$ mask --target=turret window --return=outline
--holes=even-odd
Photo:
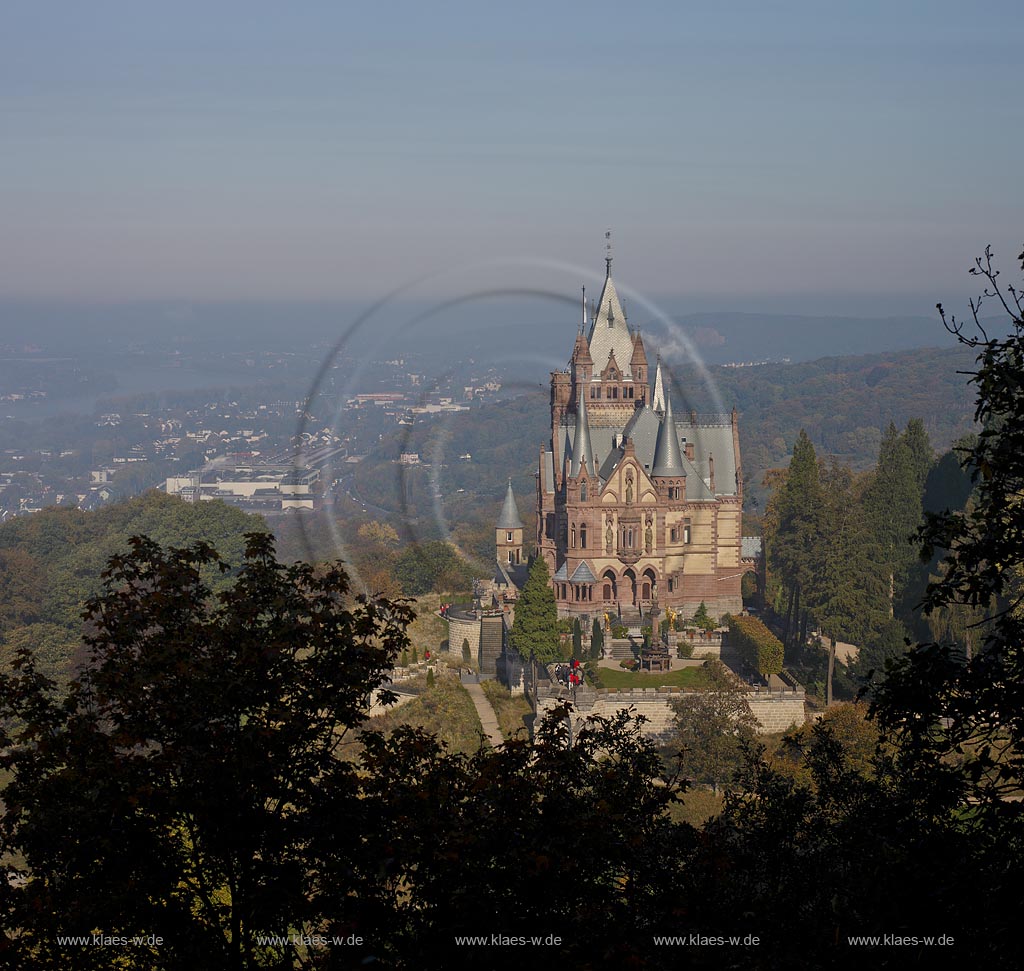
[[[506,542],[510,542],[509,543],[513,542],[513,534],[511,531],[507,531],[506,536]]]

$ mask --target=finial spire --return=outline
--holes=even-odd
[[[587,325],[587,310],[585,290],[585,285],[582,289],[582,322],[580,332],[585,333]]]
[[[612,261],[611,229],[609,229],[605,232],[606,246],[606,276],[610,276],[610,268]]]

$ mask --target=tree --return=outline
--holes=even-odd
[[[668,811],[682,790],[673,773],[666,773],[654,744],[641,735],[637,719],[623,711],[610,718],[595,717],[570,729],[571,708],[559,706],[539,723],[535,742],[515,741],[466,756],[452,756],[431,737],[407,729],[389,736],[367,733],[362,767],[368,784],[351,825],[368,829],[367,848],[354,865],[383,869],[387,903],[380,911],[381,933],[393,942],[398,967],[441,969],[463,966],[466,949],[454,946],[455,937],[495,926],[511,937],[556,934],[561,947],[546,947],[545,967],[554,955],[566,967],[664,967],[650,934],[671,920],[679,904],[679,877],[694,840],[690,827],[672,823]],[[488,951],[486,968],[522,968],[521,948],[492,948]],[[354,864],[349,855],[331,853],[332,865],[342,872]]]
[[[0,825],[4,902],[18,937],[6,940],[19,967],[109,967],[105,949],[62,945],[57,935],[162,936],[164,944],[118,949],[133,967],[239,968],[291,964],[297,956],[293,945],[259,945],[256,935],[314,931],[340,911],[325,912],[315,849],[332,819],[343,818],[358,789],[354,767],[338,756],[349,732],[362,722],[369,693],[380,687],[401,648],[412,612],[401,604],[347,600],[348,580],[340,566],[280,565],[267,534],[250,534],[234,584],[214,596],[203,575],[211,568],[225,574],[230,568],[207,543],[167,551],[145,537],[132,539],[130,553],[111,558],[101,593],[87,604],[89,662],[62,704],[25,651],[14,675],[0,675],[0,715],[6,724],[0,766],[9,773]]]
[[[582,641],[582,630],[579,619],[575,618],[573,621],[572,630],[573,658],[583,660]]]
[[[523,657],[528,658],[533,654],[540,663],[549,663],[562,657],[558,628],[557,608],[550,582],[549,570],[543,557],[538,556],[533,561],[515,608],[515,617],[511,633],[513,645]]]
[[[921,464],[924,456],[915,457],[894,424],[890,423],[881,443],[878,462],[873,480],[864,493],[864,516],[888,572],[891,606],[905,584],[916,556],[913,538],[922,521],[921,501],[924,482]],[[914,447],[920,449],[921,443],[915,434]]]
[[[717,621],[711,617],[707,609],[705,602],[702,600],[693,617],[693,623],[699,628],[705,631],[713,631],[717,626]]]
[[[769,502],[764,524],[766,551],[770,568],[778,575],[788,595],[785,637],[787,649],[799,646],[800,606],[802,590],[808,575],[821,551],[821,520],[823,505],[823,495],[818,464],[813,445],[805,431],[801,430],[784,480]]]
[[[807,603],[829,643],[828,667],[826,677],[826,707],[832,704],[837,641],[846,639],[861,645],[873,630],[888,622],[887,590],[881,581],[869,534],[863,527],[860,512],[852,497],[850,470],[835,466],[827,473],[821,521],[822,537],[818,554],[812,564],[807,580]]]
[[[699,691],[688,692],[672,704],[677,741],[681,748],[679,759],[680,769],[684,776],[695,781],[711,784],[716,793],[723,783],[728,781],[743,763],[743,745],[754,740],[757,723],[748,704],[744,684],[718,660],[709,660],[703,665],[708,677],[708,688]]]
[[[923,494],[928,475],[935,462],[935,454],[923,422],[921,418],[914,418],[909,420],[907,425],[901,437],[906,448],[910,464],[919,493]]]
[[[418,596],[428,592],[469,591],[472,580],[472,572],[451,544],[439,541],[430,541],[420,544],[409,545],[397,558],[394,569],[396,577],[407,595]]]
[[[882,727],[900,742],[909,768],[953,757],[960,766],[959,783],[993,830],[1019,815],[1004,797],[1020,791],[1024,776],[1024,700],[1018,688],[1024,681],[1024,620],[1020,614],[1021,590],[1018,580],[1024,559],[1024,399],[1021,390],[1024,368],[1024,301],[1020,290],[1001,285],[988,248],[970,272],[983,280],[983,294],[970,303],[974,331],[968,332],[963,321],[939,311],[945,325],[958,341],[978,352],[970,381],[976,388],[975,420],[982,429],[971,447],[965,449],[960,459],[974,486],[973,498],[963,509],[928,513],[920,533],[924,561],[944,550],[941,573],[926,588],[924,612],[962,609],[986,619],[974,624],[976,648],[969,657],[949,641],[920,644],[896,665],[880,688],[874,709]],[[991,300],[1008,316],[1003,336],[990,336],[991,324],[980,317],[981,306]],[[1024,270],[1024,252],[1018,257]]]
[[[597,660],[602,656],[604,643],[604,638],[603,629],[600,620],[595,618],[592,629],[590,654],[592,660]]]

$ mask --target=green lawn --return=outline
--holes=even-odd
[[[652,672],[635,673],[620,669],[601,667],[599,671],[600,678],[606,688],[612,689],[641,687],[646,688],[666,686],[675,686],[689,688],[703,687],[706,683],[706,675],[702,667],[688,667],[668,672]]]

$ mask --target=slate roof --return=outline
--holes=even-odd
[[[758,536],[743,536],[741,542],[741,556],[745,559],[754,559],[760,556],[762,551],[762,537]]]
[[[685,474],[677,429],[675,425],[670,395],[666,399],[666,408],[663,420],[659,429],[651,472],[655,476],[680,476]]]
[[[503,506],[496,524],[496,528],[509,530],[514,529],[524,528],[524,524],[520,518],[511,484],[510,478]]]
[[[630,362],[633,355],[634,346],[617,293],[609,272],[606,277],[596,315],[592,322],[588,340],[589,349],[594,365],[595,374],[599,374],[606,367],[610,354],[614,352],[617,366],[622,372],[624,377],[633,378]]]
[[[575,570],[569,582],[576,584],[592,583],[596,582],[596,578],[588,566],[586,562],[582,562]],[[563,569],[565,568],[563,563]]]

